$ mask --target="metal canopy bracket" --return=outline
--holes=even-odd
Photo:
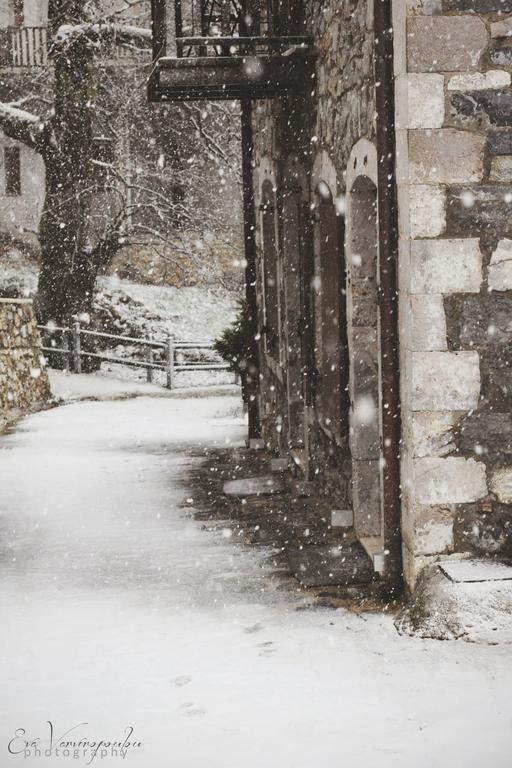
[[[293,57],[269,56],[248,57],[243,55],[229,57],[197,57],[193,59],[175,58],[160,59],[149,80],[149,97],[151,101],[182,101],[202,99],[218,100],[257,99],[273,97],[291,90],[297,90],[304,86],[304,70],[313,66],[314,58],[305,56],[299,61]]]
[[[212,100],[255,99],[274,97],[289,91],[299,91],[315,83],[315,52],[312,38],[305,36],[271,36],[269,23],[251,8],[240,5],[238,0],[200,0],[200,19],[187,20],[187,31],[199,29],[200,36],[183,36],[183,23],[180,0],[152,0],[153,38],[153,66],[148,83],[148,96],[150,101],[165,102],[208,99]]]

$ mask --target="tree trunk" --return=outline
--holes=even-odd
[[[60,325],[69,324],[74,316],[90,311],[97,270],[93,257],[94,245],[91,229],[90,205],[95,185],[93,158],[93,127],[95,96],[95,80],[93,72],[93,57],[88,40],[79,38],[55,56],[55,110],[53,140],[46,150],[46,197],[40,228],[42,262],[38,288],[37,309],[40,321],[45,323],[51,320]]]
[[[103,42],[111,44],[113,35],[124,35],[147,41],[146,31],[127,27],[126,32],[96,23],[92,12],[95,0],[85,3],[81,0],[49,0],[50,53],[54,63],[54,113],[49,121],[43,122],[33,115],[8,103],[0,103],[0,127],[10,137],[23,142],[42,155],[45,163],[46,173],[45,201],[40,225],[41,265],[36,303],[39,323],[70,327],[74,319],[91,312],[96,279],[99,271],[109,264],[119,247],[121,225],[126,212],[118,207],[122,199],[109,180],[108,165],[96,153],[94,134],[98,70],[95,57]],[[63,358],[55,355],[54,365],[63,364]]]

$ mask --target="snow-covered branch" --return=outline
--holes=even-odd
[[[119,43],[129,43],[138,42],[148,49],[151,45],[152,36],[151,29],[118,23],[105,21],[106,22],[86,22],[79,24],[64,24],[59,27],[54,37],[51,48],[51,52],[66,50],[79,41],[85,41],[94,47],[99,47],[103,44],[115,41]]]
[[[20,141],[30,147],[40,151],[44,148],[45,141],[44,137],[46,125],[38,116],[10,104],[0,103],[0,128],[7,137]]]

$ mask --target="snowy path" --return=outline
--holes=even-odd
[[[125,758],[98,753],[91,764],[143,768],[377,768],[507,767],[512,761],[511,648],[415,640],[396,636],[390,617],[371,615],[361,617],[338,610],[298,610],[300,598],[271,586],[264,551],[240,547],[224,535],[205,531],[189,517],[187,479],[198,464],[186,452],[199,444],[243,440],[244,432],[235,397],[175,400],[149,397],[117,402],[80,402],[30,417],[11,435],[0,438],[1,620],[1,675],[0,766],[87,764],[91,759],[53,752],[50,758],[9,754],[7,746],[18,727],[47,747],[50,720],[58,736],[71,729],[66,739],[123,740],[126,726],[135,728],[131,740],[142,741],[142,747],[129,747]],[[10,744],[13,752],[21,746],[19,738]]]

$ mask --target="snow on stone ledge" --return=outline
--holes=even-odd
[[[512,567],[486,560],[452,560],[435,564],[424,570],[409,604],[400,612],[395,621],[395,626],[400,634],[444,640],[456,639],[489,644],[512,643]]]
[[[487,582],[507,580],[512,580],[512,567],[504,563],[491,560],[448,560],[439,562],[438,566],[451,581],[459,583],[464,582],[468,583],[475,582]]]

